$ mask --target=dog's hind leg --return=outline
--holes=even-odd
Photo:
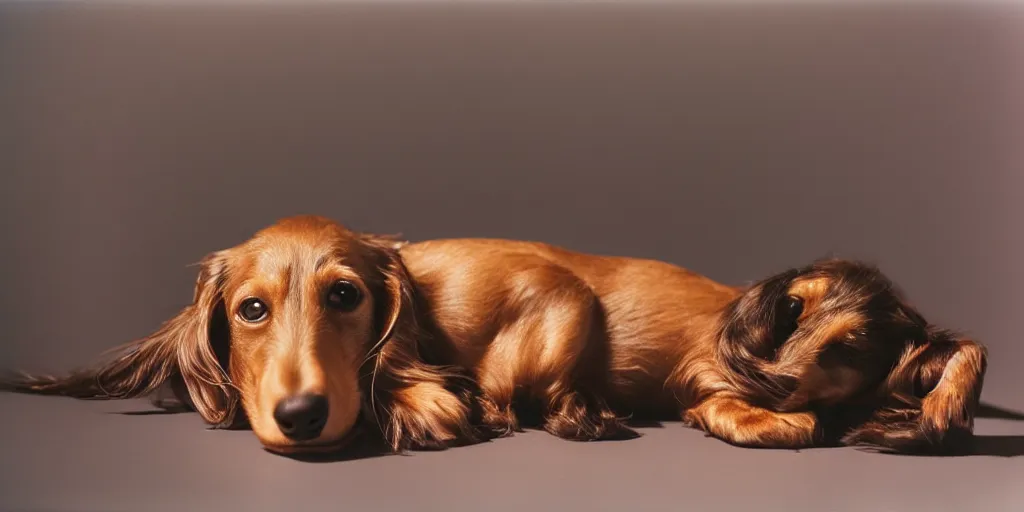
[[[635,437],[636,433],[624,425],[606,403],[604,394],[607,378],[606,339],[599,302],[589,288],[567,269],[549,265],[525,271],[519,277],[523,285],[532,292],[517,302],[518,318],[498,334],[480,365],[479,378],[484,393],[493,402],[489,405],[492,421],[510,432],[519,427],[514,411],[517,398],[524,394],[539,404],[544,430],[563,439],[583,441]]]

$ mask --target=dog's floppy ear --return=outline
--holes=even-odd
[[[209,423],[220,426],[230,425],[236,418],[239,400],[237,391],[231,384],[227,370],[230,335],[226,310],[222,293],[228,274],[228,251],[220,251],[210,254],[202,260],[194,291],[193,304],[181,312],[172,322],[176,322],[179,332],[171,339],[177,350],[177,369],[194,409]]]
[[[399,321],[399,317],[408,313],[412,306],[412,287],[411,282],[398,251],[406,243],[393,237],[371,234],[361,234],[360,239],[370,253],[370,259],[376,271],[376,278],[370,284],[374,298],[374,319],[377,340],[371,352],[379,350],[393,335]]]
[[[170,384],[178,394],[188,393],[178,398],[187,402],[209,423],[222,426],[232,422],[237,406],[237,394],[229,383],[225,367],[226,357],[223,353],[227,346],[226,326],[220,294],[227,270],[227,251],[221,251],[209,255],[202,260],[192,303],[150,335],[106,352],[100,363],[60,376],[22,374],[0,380],[0,390],[34,394],[65,396],[82,399],[105,400],[134,398],[149,395],[165,384]],[[215,351],[215,346],[222,353],[220,358]]]
[[[481,439],[489,434],[475,427],[480,417],[479,388],[466,369],[430,364],[425,359],[424,340],[429,334],[428,324],[420,324],[416,287],[405,266],[400,250],[405,243],[390,237],[363,235],[361,241],[372,254],[375,269],[370,286],[374,293],[377,330],[376,342],[370,349],[361,372],[361,386],[366,398],[363,404],[364,417],[373,423],[391,450],[398,451],[409,447],[442,448],[454,443]]]
[[[779,321],[777,317],[778,307],[791,283],[804,269],[792,268],[769,277],[752,285],[726,307],[718,334],[719,341],[716,345],[716,358],[723,368],[727,369],[727,378],[748,400],[769,403],[774,403],[786,398],[800,383],[794,376],[763,371],[768,359],[779,345],[776,334]]]
[[[871,446],[903,452],[931,451],[940,452],[963,449],[971,437],[987,367],[987,351],[983,345],[950,331],[929,326],[924,340],[910,341],[879,391],[884,405],[873,412],[868,420],[851,430],[844,438],[844,444]]]

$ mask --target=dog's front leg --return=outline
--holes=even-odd
[[[967,448],[973,435],[974,419],[979,403],[987,366],[987,350],[980,343],[939,330],[932,330],[928,343],[909,347],[889,377],[884,390],[890,403],[876,411],[868,421],[851,430],[843,439],[844,444],[878,447],[901,452],[935,452],[958,451]]]
[[[400,451],[407,449],[422,450],[434,450],[483,441],[489,437],[481,426],[480,415],[479,388],[469,375],[456,369],[436,366],[415,362],[389,371],[378,376],[380,381],[372,384],[368,412],[372,414],[386,441],[393,450]]]
[[[683,420],[686,425],[703,430],[712,436],[734,445],[749,447],[798,449],[813,446],[818,438],[818,422],[814,413],[808,412],[780,413],[757,407],[733,396],[713,395],[683,413]]]

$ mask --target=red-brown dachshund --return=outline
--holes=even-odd
[[[360,416],[395,449],[444,447],[517,431],[527,412],[536,412],[544,429],[567,440],[595,440],[634,436],[621,418],[629,414],[670,412],[719,439],[741,446],[795,448],[836,443],[872,445],[902,451],[941,450],[957,446],[970,435],[987,364],[983,346],[927,324],[877,269],[850,261],[832,260],[785,272],[745,288],[727,286],[673,265],[656,261],[582,254],[539,243],[481,239],[439,240],[408,244],[351,231],[327,218],[303,216],[283,219],[239,245],[205,257],[192,303],[152,335],[121,348],[101,364],[60,378],[25,375],[4,382],[6,390],[99,399],[146,396],[166,383],[209,423],[225,427],[246,420],[265,448],[283,453],[334,449],[349,439]]]

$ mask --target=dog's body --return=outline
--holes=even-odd
[[[537,407],[544,429],[566,439],[593,440],[632,435],[619,416],[634,413],[681,414],[686,422],[728,442],[748,446],[798,448],[840,440],[906,450],[945,448],[971,429],[987,361],[983,347],[928,325],[877,270],[854,262],[828,261],[782,273],[747,288],[726,286],[673,265],[649,260],[587,255],[539,243],[478,239],[442,240],[402,244],[351,232],[326,218],[299,217],[282,220],[240,246],[210,255],[204,262],[193,304],[161,331],[132,345],[114,362],[61,379],[28,377],[7,384],[13,390],[84,397],[134,397],[170,380],[210,423],[226,424],[240,403],[261,442],[274,450],[326,449],[347,438],[360,409],[396,449],[438,447],[471,442],[517,430],[523,408]]]
[[[614,415],[639,411],[646,413],[679,413],[678,390],[666,384],[677,365],[712,365],[717,317],[739,291],[672,265],[656,261],[582,254],[541,243],[487,239],[452,239],[414,243],[401,248],[402,258],[434,328],[425,349],[430,360],[471,369],[488,403],[489,420],[512,431],[516,424],[511,402],[535,401],[550,413],[548,430],[567,438],[594,439],[626,433]],[[579,404],[590,403],[589,417],[561,407],[565,400]],[[583,393],[583,397],[564,397],[575,392]],[[711,379],[702,386],[715,387]]]
[[[685,421],[729,442],[747,446],[799,448],[833,441],[844,435],[847,443],[865,442],[908,449],[941,447],[948,429],[970,431],[985,366],[985,354],[979,345],[929,331],[926,322],[902,302],[888,281],[871,267],[836,260],[788,273],[785,296],[800,295],[806,305],[805,316],[820,312],[817,325],[809,328],[810,338],[767,371],[727,354],[740,339],[729,339],[728,326],[737,327],[736,313],[747,289],[724,285],[682,268],[659,261],[583,254],[540,243],[487,239],[455,239],[414,243],[401,248],[402,258],[436,328],[425,347],[434,361],[471,369],[483,392],[487,422],[503,432],[514,428],[513,400],[529,397],[547,407],[545,427],[558,436],[573,439],[599,439],[629,432],[614,419],[615,414],[682,414]],[[918,402],[934,389],[951,353],[959,353],[956,371],[967,377],[931,396],[934,403],[947,392],[946,405],[936,407],[934,420],[918,416]],[[929,381],[908,361],[927,346],[929,351],[947,353]],[[840,348],[855,352],[850,361],[832,359],[822,366],[822,354],[850,337]],[[905,418],[899,425],[848,417],[852,415],[889,414]],[[564,408],[563,401],[568,388],[584,395],[570,404],[593,404],[578,410]],[[886,383],[886,376],[898,368],[910,382]],[[873,296],[888,301],[876,311],[863,311]],[[854,338],[874,328],[879,338],[858,341]],[[769,383],[776,375],[792,381],[788,384]],[[762,383],[744,373],[762,371]],[[738,313],[752,321],[752,310]],[[845,286],[848,298],[835,293]],[[821,305],[831,300],[831,312]],[[850,410],[835,409],[846,402]],[[826,419],[834,422],[826,432]]]

